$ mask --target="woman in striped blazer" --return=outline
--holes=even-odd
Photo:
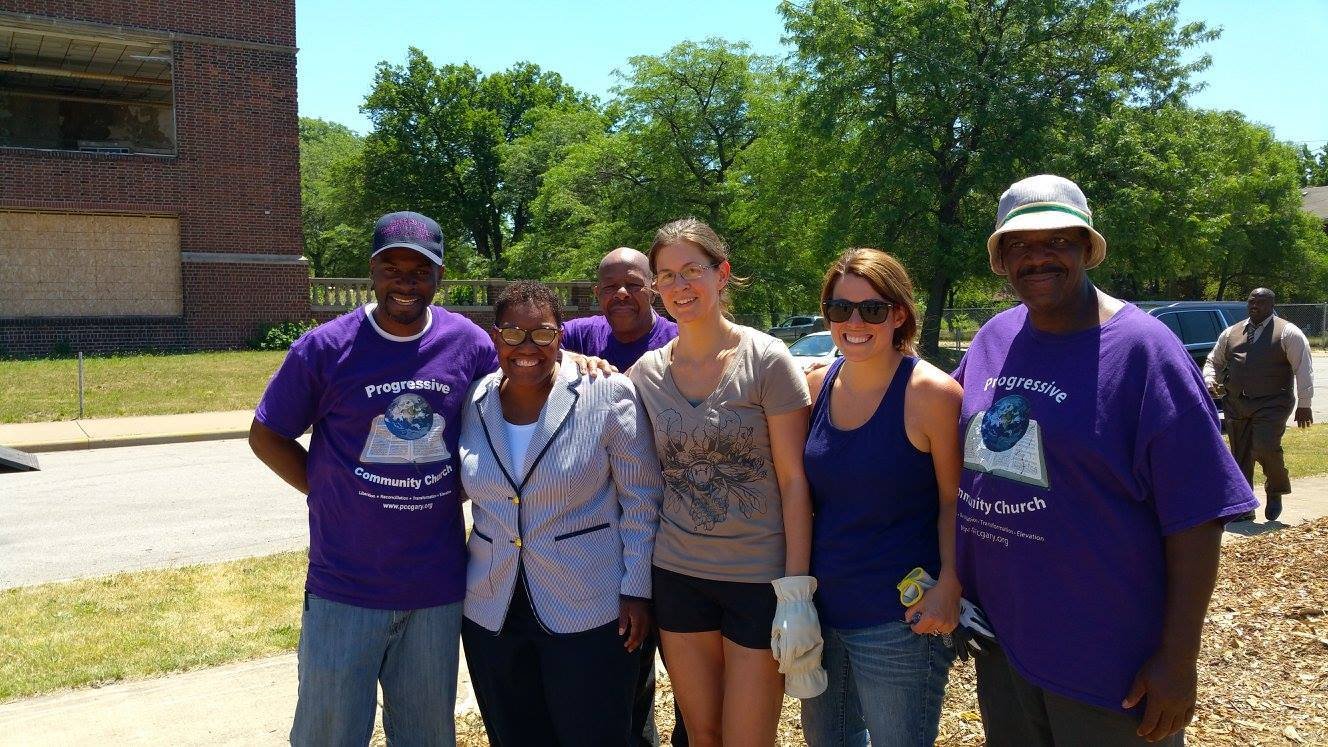
[[[592,382],[581,376],[571,361],[560,361],[561,303],[548,288],[531,280],[510,284],[496,300],[494,338],[501,369],[478,382],[467,398],[460,438],[461,480],[472,505],[474,524],[468,543],[469,557],[462,640],[487,733],[493,745],[623,745],[629,742],[633,686],[641,641],[650,629],[651,565],[662,479],[649,425],[630,381],[617,374]]]

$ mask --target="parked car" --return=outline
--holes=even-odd
[[[817,363],[827,365],[841,354],[835,345],[828,330],[812,333],[802,337],[789,346],[789,351],[804,373]]]
[[[1248,317],[1248,310],[1246,302],[1224,301],[1183,301],[1140,304],[1147,312],[1161,321],[1177,335],[1194,361],[1201,368],[1215,344],[1220,333],[1226,328]]]
[[[786,319],[778,325],[768,330],[768,334],[790,343],[810,333],[827,330],[827,328],[823,317],[818,315],[795,315]]]

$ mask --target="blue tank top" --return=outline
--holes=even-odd
[[[912,568],[921,567],[937,578],[940,564],[937,525],[939,510],[937,484],[932,456],[915,448],[907,437],[904,421],[905,391],[918,359],[904,356],[875,413],[863,426],[845,431],[830,423],[830,401],[833,384],[843,364],[842,358],[832,363],[812,410],[810,429],[804,453],[805,472],[811,489],[814,511],[811,572],[818,580],[817,600],[821,622],[835,628],[862,628],[904,619],[896,585]]]

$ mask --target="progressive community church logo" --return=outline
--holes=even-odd
[[[389,464],[438,462],[451,459],[444,438],[446,420],[437,413],[423,396],[413,393],[403,393],[391,400],[384,413],[374,418],[359,461],[366,463],[385,463]]]
[[[1023,395],[1011,394],[997,400],[989,409],[973,414],[966,429],[964,443],[964,467],[1008,479],[1045,488],[1049,486],[1040,425],[1031,416],[1031,404]]]

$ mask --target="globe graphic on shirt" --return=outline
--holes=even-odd
[[[1030,420],[1030,405],[1027,399],[1019,395],[1009,395],[999,400],[985,413],[980,428],[983,444],[992,452],[1002,452],[1010,449],[1026,434]]]
[[[432,427],[434,412],[428,402],[419,394],[403,394],[393,399],[384,415],[385,425],[392,434],[404,440],[418,440],[427,435]]]

